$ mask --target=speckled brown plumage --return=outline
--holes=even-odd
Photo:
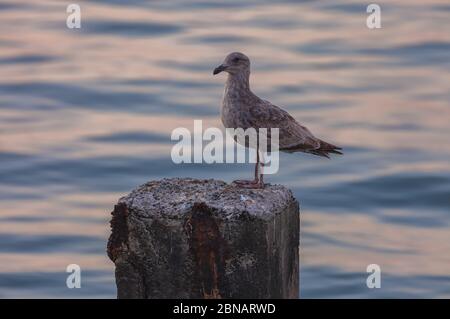
[[[339,147],[316,138],[308,129],[297,122],[289,113],[277,106],[267,101],[260,98],[251,92],[249,83],[250,69],[250,61],[248,57],[243,54],[235,51],[227,56],[223,64],[214,70],[214,74],[224,71],[228,73],[228,78],[225,85],[224,94],[221,111],[221,118],[223,123],[226,128],[241,128],[245,129],[253,127],[257,130],[260,128],[279,128],[279,150],[289,153],[303,152],[325,157],[329,157],[329,153],[342,154]]]

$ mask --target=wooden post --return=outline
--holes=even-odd
[[[269,185],[263,190],[244,189],[216,180],[179,179],[179,178],[148,182],[119,200],[112,213],[111,227],[112,231],[108,244],[108,255],[115,264],[118,298],[298,298],[299,288],[299,206],[289,189],[279,185]]]

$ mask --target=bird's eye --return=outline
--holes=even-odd
[[[236,63],[240,61],[240,58],[236,57],[231,60],[233,61],[231,62]]]

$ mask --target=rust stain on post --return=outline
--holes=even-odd
[[[111,213],[112,217],[110,224],[112,232],[110,237],[108,241],[107,248],[108,257],[114,262],[122,251],[128,250],[128,225],[127,220],[128,214],[128,210],[126,204],[120,203],[115,206],[113,212]]]
[[[216,220],[213,215],[212,209],[204,203],[195,203],[192,208],[191,212],[187,217],[185,223],[185,230],[188,234],[189,246],[195,260],[196,266],[196,279],[197,279],[204,299],[218,299],[222,298],[221,293],[224,283],[224,278],[226,251],[226,247],[225,242],[221,234]]]

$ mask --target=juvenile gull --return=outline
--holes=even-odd
[[[329,153],[340,154],[341,148],[317,138],[305,127],[300,124],[288,113],[279,107],[272,104],[268,101],[261,99],[251,92],[249,83],[250,71],[250,59],[245,55],[238,52],[234,52],[229,54],[221,65],[214,69],[213,74],[215,75],[223,71],[229,73],[225,86],[224,94],[221,111],[221,118],[223,125],[227,128],[241,128],[245,130],[249,128],[254,128],[257,130],[261,128],[267,128],[269,132],[271,128],[279,128],[279,150],[290,153],[299,152],[303,152],[329,158]],[[253,181],[238,180],[234,182],[243,187],[250,188],[264,188],[263,174],[260,174],[262,163],[260,163],[259,150],[256,150],[257,158],[255,169],[255,177]]]

